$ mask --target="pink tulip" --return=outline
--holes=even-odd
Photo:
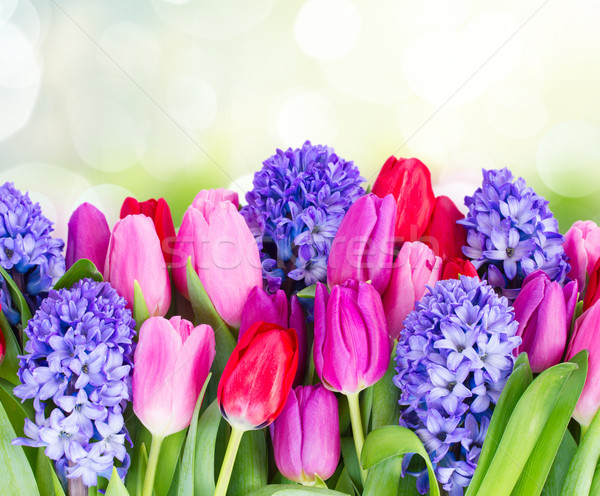
[[[571,266],[571,270],[567,275],[572,279],[576,279],[580,290],[583,295],[586,283],[586,276],[591,273],[596,262],[600,257],[600,229],[594,221],[576,221],[565,235],[564,250],[569,258],[569,262]]]
[[[229,201],[234,204],[237,209],[239,206],[238,193],[228,190],[224,188],[217,188],[215,189],[201,190],[196,196],[192,203],[192,206],[196,207],[203,202],[214,204],[224,201]]]
[[[427,246],[420,242],[408,242],[403,244],[401,249],[395,260],[389,285],[383,296],[383,304],[387,318],[390,336],[394,339],[398,338],[403,327],[403,322],[407,315],[413,310],[415,305],[424,295],[426,291],[426,286],[433,286],[438,280],[441,274],[442,260]]]
[[[151,218],[141,214],[127,216],[116,223],[111,236],[104,271],[105,278],[128,303],[128,308],[132,308],[134,301],[134,281],[138,282],[142,291],[150,316],[164,316],[169,309],[171,298],[171,292],[169,276],[161,248],[160,241]]]
[[[134,367],[132,380],[133,406],[134,412],[144,425],[153,435],[166,436],[186,428],[190,423],[196,402],[210,370],[215,354],[215,339],[213,329],[207,325],[201,325],[194,327],[192,323],[177,316],[167,320],[161,317],[153,317],[145,321],[140,330],[138,343],[134,356]]]
[[[376,290],[383,293],[388,284],[392,269],[396,207],[394,197],[390,194],[381,199],[373,194],[367,194],[356,201],[350,208],[344,217],[335,236],[331,249],[327,266],[327,280],[330,287],[340,284],[349,279],[364,282],[371,281]]]
[[[74,211],[69,220],[68,227],[68,239],[66,253],[66,269],[70,268],[78,259],[88,259],[93,262],[96,267],[99,271],[103,271],[111,233],[106,219],[103,213],[94,206],[88,203],[83,203]]]
[[[244,220],[233,203],[226,201],[215,203],[198,198],[186,211],[181,227],[177,235],[173,257],[173,277],[178,290],[189,299],[186,268],[189,257],[212,303],[223,320],[232,327],[239,327],[243,307],[251,290],[256,286],[262,286],[262,273],[258,248],[255,240]]]

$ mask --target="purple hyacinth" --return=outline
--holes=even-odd
[[[0,186],[0,264],[12,277],[32,308],[36,309],[39,302],[38,295],[45,294],[65,271],[65,260],[62,254],[64,242],[51,236],[53,230],[52,222],[43,216],[40,205],[31,201],[27,193],[23,194],[8,182]],[[7,319],[13,325],[18,322],[20,315],[12,306],[5,282],[0,275],[0,303]]]
[[[467,228],[467,246],[463,247],[464,254],[469,257],[477,268],[482,267],[484,271],[484,277],[493,286],[502,290],[503,295],[513,300],[517,295],[526,276],[538,269],[542,269],[553,281],[564,282],[569,266],[562,245],[564,239],[558,230],[558,224],[548,206],[548,202],[527,186],[523,178],[515,179],[509,170],[505,168],[501,170],[483,170],[483,186],[477,189],[472,197],[465,197],[465,203],[469,210],[469,214],[458,222]]]
[[[25,330],[29,339],[25,346],[26,355],[21,357],[19,375],[21,384],[14,389],[15,395],[25,400],[33,398],[36,415],[35,423],[26,418],[24,431],[27,437],[14,440],[14,444],[46,448],[45,452],[69,478],[81,477],[86,486],[95,486],[99,475],[109,478],[116,459],[120,462],[118,470],[123,477],[130,463],[125,448],[125,440],[129,438],[124,422],[123,414],[130,396],[130,378],[133,365],[133,342],[135,323],[124,299],[106,282],[98,283],[88,278],[76,283],[71,289],[51,290]],[[48,404],[52,410],[47,419],[45,414]]]
[[[461,276],[460,280],[453,279],[440,281],[417,303],[414,311],[406,317],[397,348],[395,384],[401,389],[400,404],[402,408],[400,424],[415,431],[424,444],[433,462],[437,479],[452,496],[461,496],[474,473],[494,406],[514,365],[513,351],[522,341],[516,334],[518,325],[505,297],[499,297],[490,286],[476,278]],[[412,474],[417,476],[417,487],[421,493],[427,492],[428,484],[427,470]],[[403,462],[404,472],[408,470],[411,457],[407,455]]]
[[[300,149],[280,150],[263,162],[263,168],[254,175],[254,189],[246,194],[247,205],[242,208],[241,212],[254,235],[261,250],[263,272],[272,293],[286,282],[286,288],[299,289],[326,279],[327,262],[331,245],[341,221],[350,206],[365,193],[360,183],[365,182],[354,163],[338,157],[331,148],[320,145],[313,146],[308,140]]]

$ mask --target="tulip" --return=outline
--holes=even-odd
[[[577,298],[577,281],[570,282],[563,288],[558,282],[552,282],[549,276],[541,270],[537,270],[525,278],[522,288],[514,303],[515,320],[519,323],[517,334],[522,338],[522,343],[515,351],[515,355],[527,351],[532,371],[538,373],[560,362],[565,349]]]
[[[599,258],[591,272],[589,278],[585,294],[583,306],[584,311],[591,307],[594,303],[600,299],[600,258]]]
[[[142,214],[152,219],[154,223],[157,234],[160,240],[161,246],[166,263],[170,264],[172,259],[172,250],[175,239],[175,230],[169,206],[163,197],[157,200],[152,199],[142,202],[137,201],[135,198],[127,197],[123,203],[120,213],[121,220],[128,215],[133,215]]]
[[[576,320],[574,330],[569,343],[566,355],[567,360],[569,360],[578,353],[586,348],[589,352],[588,371],[586,381],[581,395],[575,409],[573,416],[582,426],[587,427],[591,422],[600,407],[600,341],[598,338],[598,330],[600,326],[600,303],[595,303]]]
[[[104,271],[105,278],[127,302],[129,308],[133,308],[134,296],[134,280],[138,283],[142,292],[150,316],[164,316],[170,307],[171,291],[168,270],[160,246],[160,242],[151,219],[143,215],[130,215],[117,222],[111,235]]]
[[[268,323],[273,323],[296,331],[298,342],[298,365],[294,385],[300,384],[304,377],[308,358],[306,322],[304,311],[297,296],[293,295],[288,306],[288,298],[283,290],[279,290],[274,294],[269,294],[258,286],[251,290],[243,309],[238,337],[238,341],[254,323],[261,320]]]
[[[433,286],[439,279],[441,272],[442,262],[441,258],[436,256],[430,248],[421,242],[403,243],[403,245],[395,260],[389,285],[383,296],[383,304],[391,337],[397,340],[402,329],[404,320],[414,308],[416,302],[424,296],[428,286]]]
[[[101,271],[104,270],[106,256],[111,233],[106,219],[103,213],[94,206],[88,203],[83,203],[74,211],[69,220],[68,225],[68,239],[66,251],[66,265],[67,269],[73,265],[78,259],[88,259],[93,262],[97,269]]]
[[[422,162],[415,158],[407,159],[397,159],[392,156],[384,164],[373,186],[372,192],[381,198],[389,194],[393,195],[396,200],[396,221],[395,236],[402,241],[416,241],[424,234],[434,208],[435,198],[431,183],[431,175],[429,170]]]
[[[430,246],[436,255],[440,257],[444,261],[454,258],[460,258],[463,256],[462,247],[467,245],[467,231],[464,226],[457,224],[457,221],[465,217],[458,209],[452,200],[444,195],[436,198],[434,208],[428,225],[421,239],[421,241]]]
[[[197,206],[203,202],[206,202],[214,204],[218,203],[222,201],[229,201],[234,204],[237,209],[239,206],[239,201],[237,193],[223,188],[217,188],[215,189],[201,190],[196,196],[192,204],[193,206]]]
[[[461,258],[452,258],[445,263],[444,262],[441,280],[454,279],[459,279],[461,275],[469,277],[475,277],[479,278],[477,271],[473,264],[469,261],[465,260]]]
[[[160,448],[165,437],[186,428],[190,424],[195,406],[209,373],[215,354],[215,339],[213,329],[207,325],[201,325],[194,327],[192,323],[177,316],[167,320],[161,317],[151,317],[142,324],[134,357],[134,367],[132,381],[133,408],[136,415],[144,425],[152,434],[152,443],[143,488],[143,495],[151,495],[155,476]]]
[[[189,257],[214,307],[224,321],[232,327],[240,327],[242,310],[252,288],[262,285],[262,272],[258,248],[255,240],[243,218],[233,203],[226,201],[212,203],[207,200],[200,199],[187,209],[176,240],[172,266],[174,280],[177,288],[189,300],[186,268]]]
[[[328,285],[331,287],[351,279],[363,282],[371,281],[376,290],[382,293],[388,285],[392,267],[394,243],[393,238],[395,223],[395,201],[391,194],[382,199],[373,194],[368,194],[358,199],[350,208],[343,219],[333,241],[327,266],[327,273]]]
[[[316,485],[316,475],[322,480],[328,479],[335,472],[340,456],[340,438],[337,400],[335,394],[320,385],[312,386],[300,386],[290,392],[285,406],[278,418],[269,426],[273,443],[275,462],[281,474],[288,479],[307,485]]]
[[[593,268],[600,256],[600,229],[594,221],[576,221],[568,231],[565,236],[565,240],[563,245],[565,253],[569,258],[569,262],[571,266],[571,270],[567,275],[572,279],[576,279],[579,287],[583,294],[586,284],[586,276],[592,272]]]

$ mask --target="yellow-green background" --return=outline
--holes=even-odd
[[[432,170],[436,192],[448,194],[458,201],[480,183],[480,169],[509,166],[549,199],[564,231],[577,217],[599,220],[600,160],[600,2],[596,0],[495,1],[481,0],[310,0],[306,1],[244,0],[1,0],[0,5],[0,181],[14,180],[19,188],[30,190],[64,237],[70,211],[83,200],[94,202],[114,221],[123,198],[130,193],[141,199],[163,195],[171,203],[176,223],[199,188],[219,186],[247,189],[253,171],[278,147],[299,146],[306,139],[333,146],[342,157],[354,160],[370,180],[388,155],[420,157]]]

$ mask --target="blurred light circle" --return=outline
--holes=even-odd
[[[38,84],[40,80],[41,72],[41,64],[38,56],[33,46],[18,28],[10,24],[5,24],[0,31],[0,88],[13,89],[18,89]]]
[[[410,3],[411,12],[410,17],[412,25],[424,26],[426,23],[430,25],[446,29],[459,27],[465,23],[472,9],[472,0],[453,0],[451,3],[446,0],[422,0]]]
[[[548,120],[548,112],[544,103],[538,98],[527,101],[516,100],[507,104],[496,99],[491,98],[487,100],[485,107],[485,114],[488,122],[492,127],[496,131],[501,135],[513,139],[525,139],[536,135],[542,131]]]
[[[119,219],[120,210],[123,202],[126,197],[131,196],[135,197],[134,193],[128,189],[118,185],[105,183],[93,186],[81,192],[74,202],[72,208],[73,210],[83,203],[87,202],[92,204],[104,213],[107,219],[110,228],[112,229],[114,225]]]
[[[572,198],[578,198],[590,195],[600,190],[600,127],[588,122],[580,121],[566,121],[554,126],[545,134],[540,143],[536,154],[537,169],[545,185],[560,195]]]
[[[208,82],[198,76],[190,75],[177,75],[170,82],[167,91],[167,98],[166,102],[167,108],[172,117],[180,124],[187,128],[198,130],[204,129],[210,126],[215,120],[217,113],[217,97],[213,89]]]
[[[19,0],[2,0],[0,3],[0,25],[10,20],[17,7]]]
[[[45,34],[47,27],[46,25],[42,31],[41,19],[36,7],[35,8],[29,0],[20,0],[18,8],[14,13],[10,21],[12,25],[16,26],[28,39],[32,44],[38,44],[41,40],[42,34]],[[38,0],[43,14],[48,14],[44,9],[46,7],[43,1]]]
[[[294,27],[294,31],[297,42],[304,53],[312,57],[322,60],[336,60],[350,51],[356,45],[361,29],[361,20],[358,12],[350,0],[309,0],[304,3],[299,12]]]

